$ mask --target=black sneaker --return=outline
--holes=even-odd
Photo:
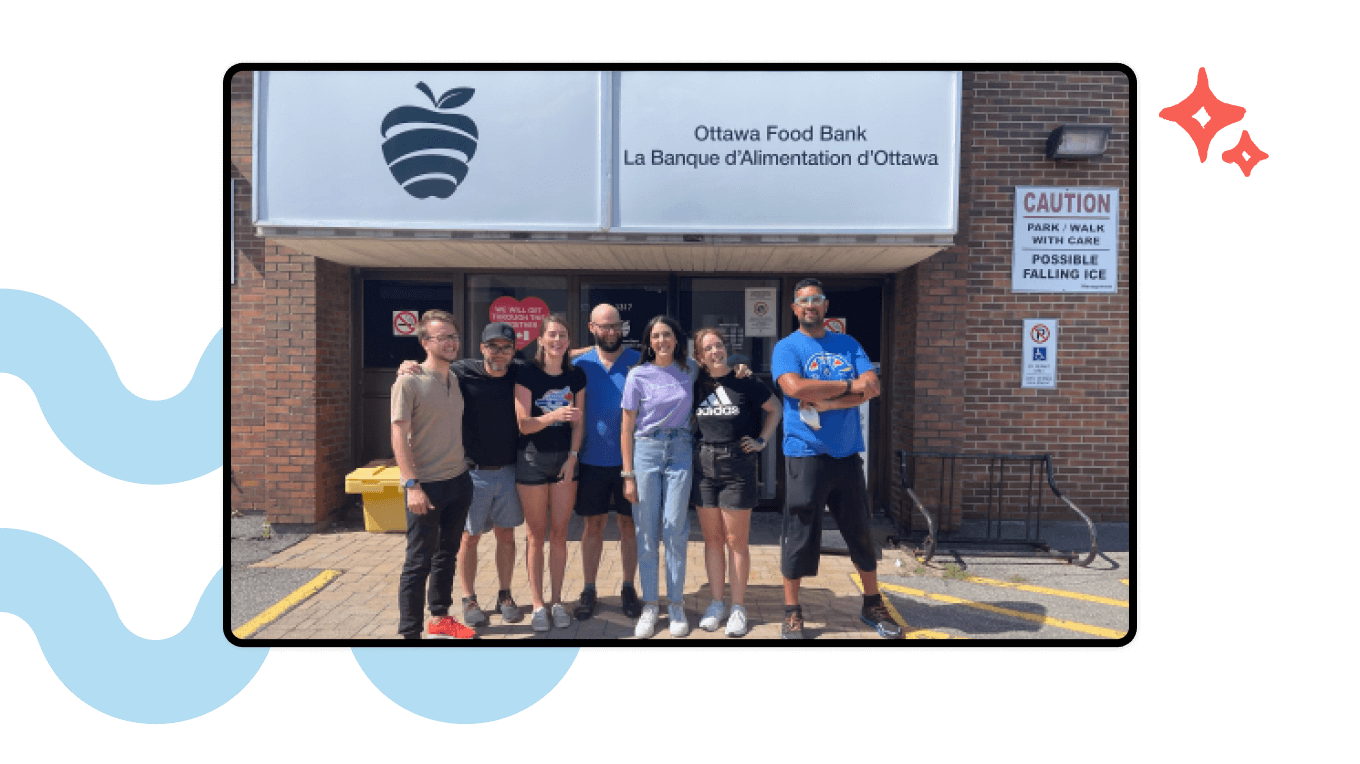
[[[594,588],[583,589],[574,612],[575,618],[581,621],[587,620],[593,615],[596,605],[596,592]]]
[[[642,612],[642,606],[635,589],[632,585],[625,584],[622,588],[621,593],[621,608],[623,613],[630,618],[637,618],[641,616]]]
[[[805,633],[803,628],[804,624],[801,611],[792,611],[787,613],[781,627],[781,635],[782,639],[802,640],[806,638]]]
[[[875,628],[880,636],[887,639],[900,639],[903,635],[903,628],[892,617],[886,606],[880,604],[873,606],[867,606],[862,609],[860,619],[865,623]]]

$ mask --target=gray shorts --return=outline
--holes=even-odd
[[[521,525],[524,520],[522,509],[515,483],[515,465],[507,465],[496,469],[474,469],[470,471],[473,483],[473,498],[468,513],[465,530],[470,535],[481,535],[494,527],[511,528]]]

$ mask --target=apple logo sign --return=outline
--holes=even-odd
[[[388,113],[383,120],[380,131],[384,139],[382,151],[392,175],[408,194],[417,198],[448,198],[463,182],[477,147],[478,131],[475,123],[471,118],[450,111],[468,103],[475,91],[471,88],[453,88],[436,99],[428,86],[421,81],[416,87],[428,97],[435,109],[418,106],[400,106]]]

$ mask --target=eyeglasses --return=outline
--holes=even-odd
[[[514,346],[510,344],[496,344],[488,343],[483,345],[489,353],[508,353],[513,352]]]
[[[601,324],[592,322],[592,325],[603,332],[621,332],[622,328],[622,323]]]
[[[793,302],[797,305],[802,306],[815,306],[823,304],[827,298],[823,295],[811,295],[807,296],[795,297]]]
[[[433,336],[427,337],[430,341],[438,343],[451,344],[459,343],[459,336],[455,334],[449,335]]]

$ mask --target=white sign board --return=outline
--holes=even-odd
[[[724,232],[951,233],[956,232],[962,79],[960,72],[626,72],[616,73],[615,194],[611,230],[658,232]]]
[[[1016,186],[1015,190],[1013,240],[1012,292],[1050,292],[1115,293],[1117,289],[1117,259],[1119,192],[1117,188]]]
[[[412,337],[416,336],[416,327],[419,321],[419,317],[415,311],[407,310],[402,310],[398,311],[393,311],[393,332],[394,336],[405,337]]]
[[[608,113],[606,77],[602,72],[348,71],[273,71],[257,73],[254,161],[256,223],[271,226],[467,230],[514,230],[599,231],[604,223],[604,115]]]
[[[1058,327],[1056,319],[1024,319],[1023,355],[1021,368],[1022,388],[1057,388],[1057,343]]]
[[[775,337],[777,333],[777,323],[780,312],[776,302],[777,289],[772,288],[745,288],[745,335],[749,337]]]

